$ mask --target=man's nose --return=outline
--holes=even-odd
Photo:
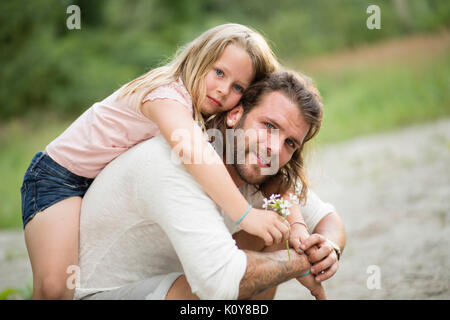
[[[273,156],[278,156],[281,152],[282,145],[281,140],[278,134],[277,134],[272,133],[269,138],[267,142],[268,155]]]

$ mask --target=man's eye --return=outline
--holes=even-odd
[[[242,93],[244,90],[242,86],[236,84],[235,86],[234,84],[234,88],[237,92]]]
[[[265,124],[266,128],[271,129],[275,129],[275,127],[271,124],[266,122]]]
[[[216,69],[216,75],[221,77],[222,76],[224,75],[223,71],[219,69]]]

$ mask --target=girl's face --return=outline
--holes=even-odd
[[[219,59],[214,62],[206,75],[206,96],[204,101],[199,110],[206,116],[229,110],[236,106],[240,99],[244,90],[248,87],[253,80],[254,74],[251,60],[247,52],[243,49],[230,43],[225,49]]]

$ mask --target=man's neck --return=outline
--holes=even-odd
[[[232,179],[238,188],[247,183],[243,180],[241,178],[238,174],[232,164],[227,164],[225,165]]]

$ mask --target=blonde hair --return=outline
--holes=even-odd
[[[199,107],[203,102],[206,97],[205,80],[205,76],[212,65],[221,55],[225,49],[230,43],[239,46],[247,52],[251,60],[254,73],[254,81],[258,81],[270,73],[278,70],[280,66],[276,58],[271,49],[262,35],[243,25],[237,24],[223,24],[208,30],[194,40],[178,50],[171,62],[166,65],[156,68],[130,82],[121,89],[121,97],[129,95],[139,90],[139,105],[136,107],[140,108],[142,99],[151,91],[160,86],[164,85],[181,78],[185,86],[192,98],[194,110],[194,119],[201,122],[204,128],[204,121],[201,113]]]

